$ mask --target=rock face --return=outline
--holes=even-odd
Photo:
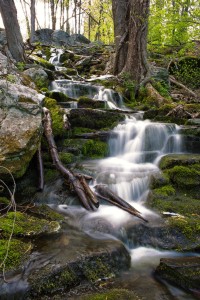
[[[160,260],[160,264],[157,268],[156,270],[156,274],[163,279],[168,281],[173,284],[178,286],[199,296],[200,294],[200,258],[198,257],[185,257],[183,258],[163,258]]]
[[[48,76],[46,72],[41,68],[30,68],[28,69],[23,72],[24,74],[29,76],[34,82],[37,86],[38,88],[45,87],[47,88],[49,83]]]
[[[39,94],[33,89],[20,85],[11,83],[3,80],[0,83],[0,135],[1,136],[0,143],[0,165],[11,171],[15,178],[21,177],[25,172],[30,161],[37,149],[42,135],[42,116],[40,102],[43,96]],[[8,174],[8,173],[5,169],[1,168],[0,171],[1,176]]]

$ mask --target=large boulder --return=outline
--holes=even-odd
[[[34,90],[28,87],[22,85],[14,84],[4,80],[0,81],[0,137],[1,135],[0,144],[0,164],[3,168],[0,168],[1,177],[5,177],[9,173],[4,168],[6,168],[17,178],[21,177],[25,172],[29,164],[29,163],[37,149],[42,135],[42,112],[40,104],[43,96],[39,94]]]
[[[48,75],[43,69],[39,67],[40,68],[30,68],[24,71],[23,73],[31,78],[34,82],[38,88],[42,88],[45,87],[47,88],[49,84]]]
[[[45,29],[36,30],[33,38],[33,42],[39,42],[43,45],[51,45],[53,30],[48,28],[43,28]]]

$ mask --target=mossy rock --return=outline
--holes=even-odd
[[[67,165],[72,163],[76,161],[76,160],[75,156],[71,153],[67,152],[69,153],[65,152],[60,152],[59,155],[59,157],[62,163]]]
[[[28,57],[31,59],[35,62],[39,64],[44,67],[44,68],[49,69],[53,71],[55,71],[55,66],[46,60],[36,55],[32,54]]]
[[[92,159],[101,158],[105,157],[108,153],[108,147],[107,143],[98,140],[86,139],[65,139],[63,143],[62,142],[62,147],[65,148],[68,153],[64,152],[60,155],[64,156],[60,159],[64,162],[62,159],[63,157],[63,160],[66,155],[67,159],[69,157],[65,163],[71,163],[75,161],[75,158],[73,154],[76,154],[76,159],[78,154],[80,156],[79,157]]]
[[[94,100],[89,98],[85,96],[82,96],[78,98],[78,108],[91,108],[96,109],[101,108],[105,108],[105,106],[106,102],[104,101],[98,100]]]
[[[83,147],[82,151],[84,156],[88,158],[101,158],[105,157],[108,153],[108,147],[107,143],[101,141],[95,140],[87,140],[87,141],[83,146]]]
[[[191,167],[181,166],[176,166],[171,169],[170,168],[167,172],[171,181],[174,184],[179,188],[185,189],[189,188],[190,189],[197,187],[198,189],[200,185],[200,164],[196,164],[198,165],[192,165]]]
[[[50,110],[52,120],[52,124],[53,134],[55,137],[58,136],[63,136],[66,132],[65,128],[64,130],[63,117],[64,113],[60,106],[58,105],[56,100],[51,98],[45,97],[44,102],[44,106]]]
[[[156,275],[157,275],[163,279],[190,292],[191,292],[195,294],[196,290],[198,295],[198,293],[200,284],[200,258],[198,257],[181,257],[183,258],[178,257],[180,258],[162,258],[159,265],[156,270]]]
[[[43,234],[55,232],[57,232],[60,227],[59,223],[55,221],[50,222],[44,219],[39,219],[24,213],[18,212],[8,212],[4,217],[0,218],[0,227],[2,231],[2,233],[1,233],[4,237],[8,237],[11,233],[12,232],[13,224],[14,224],[13,236],[29,236],[27,237]]]
[[[129,290],[123,289],[118,289],[114,288],[116,289],[112,289],[105,292],[97,293],[90,295],[83,296],[79,299],[86,300],[117,300],[115,299],[122,300],[142,300],[142,298],[138,296],[135,292]]]
[[[1,261],[2,263],[5,258],[8,249],[8,255],[6,260],[5,261],[5,271],[7,271],[18,268],[28,257],[32,248],[32,246],[31,242],[24,242],[20,240],[13,238],[12,238],[8,246],[8,239],[0,239],[0,263]],[[0,271],[2,271],[4,265],[0,265]]]
[[[63,63],[68,60],[71,59],[69,60],[74,60],[75,54],[72,52],[64,52],[66,53],[62,53],[60,56],[60,62]]]
[[[57,91],[49,91],[45,93],[46,97],[53,99],[54,99],[58,102],[66,102],[71,101],[71,98],[70,98],[65,94],[61,92]]]
[[[200,155],[198,154],[168,154],[170,155],[163,156],[159,164],[159,167],[163,170],[177,166],[191,166],[195,164],[200,164]]]
[[[75,127],[81,127],[93,129],[99,130],[97,129],[103,129],[107,128],[110,129],[117,125],[119,122],[124,120],[125,116],[116,112],[112,112],[100,110],[84,109],[72,109],[70,112],[69,120],[72,126],[72,128]]]

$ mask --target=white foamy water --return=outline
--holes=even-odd
[[[105,184],[123,199],[131,204],[142,213],[144,217],[148,218],[148,215],[156,215],[152,211],[144,207],[144,204],[147,199],[149,191],[149,183],[151,175],[160,172],[157,163],[164,154],[169,153],[181,153],[181,139],[179,134],[178,136],[178,127],[173,124],[166,124],[154,123],[147,120],[143,121],[132,116],[126,118],[125,122],[115,127],[114,131],[115,135],[109,140],[110,153],[110,157],[107,158],[100,161],[97,170],[97,175],[93,185],[100,184]],[[117,208],[113,208],[113,206],[104,206],[95,213],[114,223],[118,222],[119,223],[127,222],[130,218],[129,214]]]

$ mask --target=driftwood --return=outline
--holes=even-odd
[[[90,179],[92,178],[79,174],[75,174],[71,171],[66,168],[62,163],[59,158],[57,148],[54,139],[52,131],[52,122],[49,110],[47,108],[43,108],[44,116],[43,121],[44,119],[44,131],[49,147],[51,156],[54,164],[57,170],[59,171],[69,184],[71,188],[77,195],[81,203],[86,210],[92,211],[96,210],[99,206],[99,202],[97,198],[103,199],[122,209],[135,216],[147,222],[141,215],[138,211],[125,201],[109,189],[104,185],[96,185],[95,187],[96,193],[92,191],[86,181],[86,179]]]
[[[137,210],[132,206],[117,195],[112,191],[105,185],[101,184],[95,186],[95,189],[97,193],[97,196],[102,199],[109,202],[114,205],[131,214],[141,219],[146,222],[148,222],[147,220],[143,218],[138,210]]]
[[[94,208],[88,199],[89,199],[88,194],[92,192],[89,187],[88,185],[87,187],[88,191],[86,191],[84,186],[83,186],[78,178],[62,164],[59,158],[57,148],[53,137],[52,128],[52,123],[50,113],[48,109],[44,108],[43,107],[44,117],[44,132],[49,146],[52,159],[54,164],[56,168],[70,184],[72,189],[75,191],[80,201],[85,208],[90,211],[95,209]]]
[[[181,83],[176,80],[173,76],[169,76],[169,78],[170,82],[183,89],[189,94],[196,98],[198,98],[196,94],[197,93],[195,93],[190,89]]]

